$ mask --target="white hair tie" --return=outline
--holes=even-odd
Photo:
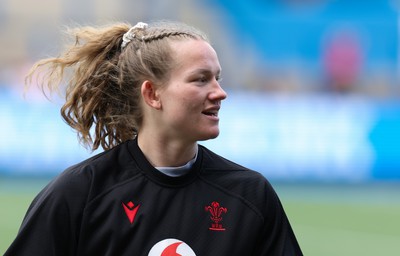
[[[143,30],[147,28],[148,27],[148,23],[138,22],[136,25],[129,29],[129,31],[124,34],[122,40],[123,38],[123,41],[121,45],[121,49],[124,49],[129,42],[136,37],[135,30]]]

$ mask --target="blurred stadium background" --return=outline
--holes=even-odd
[[[65,168],[94,154],[79,146],[75,133],[64,124],[59,114],[60,99],[48,102],[34,86],[23,97],[24,75],[35,60],[58,53],[63,43],[63,30],[65,26],[86,25],[103,25],[114,21],[145,22],[162,19],[180,20],[198,27],[209,34],[223,68],[223,85],[229,96],[223,104],[221,116],[221,136],[215,140],[202,143],[218,153],[239,163],[261,172],[273,183],[281,197],[305,255],[400,255],[400,2],[387,0],[352,1],[338,0],[239,0],[235,1],[217,0],[164,1],[158,0],[137,1],[119,0],[110,1],[100,0],[0,0],[0,117],[1,121],[0,146],[0,254],[4,251],[15,236],[24,214],[34,195],[53,177]]]

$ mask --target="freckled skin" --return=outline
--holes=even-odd
[[[224,100],[227,96],[225,92],[221,87],[218,80],[220,75],[221,69],[216,52],[207,42],[200,40],[186,40],[171,43],[178,66],[171,72],[171,78],[168,82],[162,89],[160,94],[161,98],[162,110],[159,127],[164,130],[165,134],[174,138],[182,139],[183,141],[194,142],[201,140],[205,140],[217,137],[219,133],[219,124],[218,111],[215,109],[214,115],[207,115],[203,112],[216,106],[220,106],[222,100]]]

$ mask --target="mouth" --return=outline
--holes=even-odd
[[[213,112],[205,111],[201,113],[208,116],[212,116],[217,117],[218,116],[218,112]]]
[[[218,113],[220,108],[219,106],[215,107],[212,107],[207,109],[202,112],[202,114],[212,117],[218,117]]]

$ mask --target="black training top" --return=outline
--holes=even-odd
[[[67,169],[42,190],[34,200],[29,208],[16,238],[7,251],[5,256],[38,255],[130,255],[158,256],[177,255],[187,256],[284,255],[302,255],[301,251],[278,197],[268,181],[260,174],[236,164],[219,156],[202,146],[199,146],[197,159],[189,173],[180,177],[170,177],[156,170],[146,159],[137,144],[137,140],[131,140]]]

